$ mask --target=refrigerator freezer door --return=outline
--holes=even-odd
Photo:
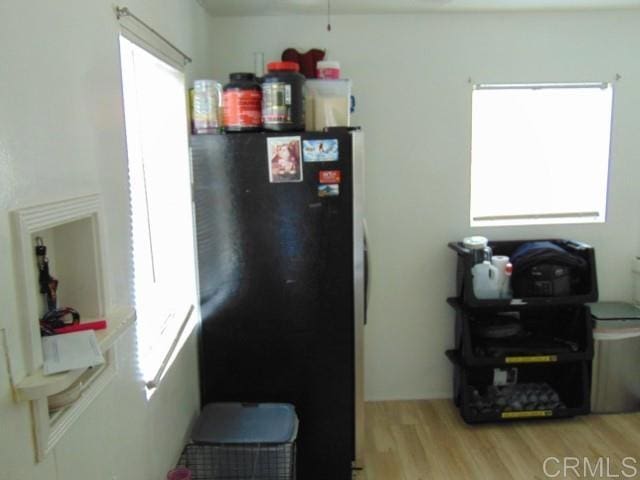
[[[350,480],[355,444],[355,386],[354,225],[351,134],[343,132],[327,134],[302,134],[301,139],[337,139],[339,147],[339,160],[302,162],[303,182],[271,183],[267,150],[268,138],[278,136],[264,133],[196,136],[192,138],[192,153],[202,319],[200,342],[201,403],[224,401],[292,403],[301,422],[298,437],[298,477],[307,480]],[[340,171],[337,195],[325,196],[320,187],[321,171]]]
[[[352,132],[353,144],[353,206],[354,290],[354,363],[355,371],[354,382],[355,450],[353,468],[360,469],[364,467],[364,349],[363,339],[366,320],[366,310],[368,279],[368,261],[366,247],[364,209],[364,138],[362,132]]]

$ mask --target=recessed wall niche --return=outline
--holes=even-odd
[[[33,252],[38,238],[42,239],[43,243],[47,248],[47,253],[51,274],[60,281],[58,289],[58,307],[70,306],[79,311],[83,318],[96,318],[104,313],[102,288],[99,271],[101,267],[96,243],[93,237],[93,219],[88,217],[31,234],[31,243]],[[39,278],[37,267],[34,261],[35,279]],[[44,303],[41,298],[41,310]]]
[[[95,194],[19,209],[12,212],[14,254],[19,306],[19,329],[24,361],[20,358],[12,359],[12,378],[16,401],[30,401],[33,424],[35,456],[38,461],[42,460],[75,421],[108,384],[117,372],[116,341],[133,322],[136,314],[130,305],[112,305],[109,297],[104,267],[107,263],[102,244],[102,209],[100,197]],[[96,331],[97,340],[106,362],[98,368],[85,368],[44,376],[39,320],[45,311],[45,303],[38,280],[39,274],[35,252],[38,239],[46,246],[50,273],[60,282],[57,294],[59,308],[72,307],[80,313],[82,320],[107,319],[107,329]],[[72,399],[54,409],[49,405],[54,398],[58,401],[62,397]]]

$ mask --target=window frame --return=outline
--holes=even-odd
[[[583,82],[579,83],[530,83],[472,84],[471,105],[472,109],[471,120],[470,186],[469,209],[469,221],[470,227],[486,227],[523,226],[557,224],[581,224],[602,223],[606,222],[609,199],[610,168],[612,155],[611,151],[613,140],[613,120],[615,104],[615,91],[613,82]],[[563,210],[553,211],[543,208],[538,212],[527,212],[525,207],[518,213],[507,213],[494,207],[495,213],[490,212],[491,208],[479,213],[482,208],[477,204],[478,190],[483,189],[477,185],[480,180],[474,178],[476,169],[485,168],[486,163],[479,167],[476,155],[477,130],[481,129],[477,125],[476,112],[476,93],[489,90],[509,91],[514,90],[529,90],[533,92],[546,89],[553,90],[571,89],[575,90],[586,89],[594,89],[605,91],[607,96],[599,100],[603,102],[608,102],[608,117],[598,117],[598,121],[608,125],[601,131],[602,139],[606,139],[606,158],[601,158],[594,170],[603,170],[604,175],[598,188],[598,200],[593,208],[577,209],[567,208]]]

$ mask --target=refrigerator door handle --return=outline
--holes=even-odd
[[[368,324],[367,323],[367,315],[369,303],[370,270],[369,260],[368,237],[368,231],[367,224],[365,219],[363,219],[363,241],[364,263],[364,296],[365,304],[364,325]]]

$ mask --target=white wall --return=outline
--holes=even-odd
[[[341,61],[344,76],[353,79],[358,111],[354,119],[366,132],[367,170],[367,216],[370,228],[373,278],[369,323],[366,329],[365,393],[369,399],[449,397],[451,370],[442,352],[453,345],[453,314],[444,299],[454,294],[455,254],[446,247],[447,242],[477,233],[496,239],[567,237],[586,241],[596,247],[601,299],[628,299],[630,295],[630,259],[638,250],[638,191],[640,139],[637,130],[640,101],[640,62],[636,59],[640,46],[640,11],[625,12],[335,16],[330,34],[326,30],[326,17],[301,16],[218,19],[212,21],[216,77],[225,81],[231,71],[253,70],[253,51],[265,52],[265,59],[278,59],[284,48],[326,48],[330,58]],[[607,224],[589,225],[470,229],[469,224],[470,142],[470,78],[477,83],[611,81],[617,73],[623,77],[617,84]]]
[[[118,344],[119,374],[64,437],[43,463],[35,464],[28,403],[13,403],[2,336],[4,327],[15,373],[24,370],[20,330],[17,321],[16,286],[11,263],[12,251],[8,210],[94,192],[101,192],[106,206],[105,222],[109,285],[113,304],[130,304],[130,279],[127,174],[118,44],[118,26],[113,11],[113,3],[106,0],[69,0],[61,2],[5,0],[0,3],[0,150],[0,300],[2,311],[0,323],[0,480],[79,479],[120,480],[161,479],[176,459],[186,433],[199,408],[195,338],[190,339],[155,395],[148,403],[136,365],[136,340],[132,329]],[[193,0],[128,0],[127,6],[195,59],[188,69],[189,77],[209,75],[209,55],[207,50],[207,16]]]

